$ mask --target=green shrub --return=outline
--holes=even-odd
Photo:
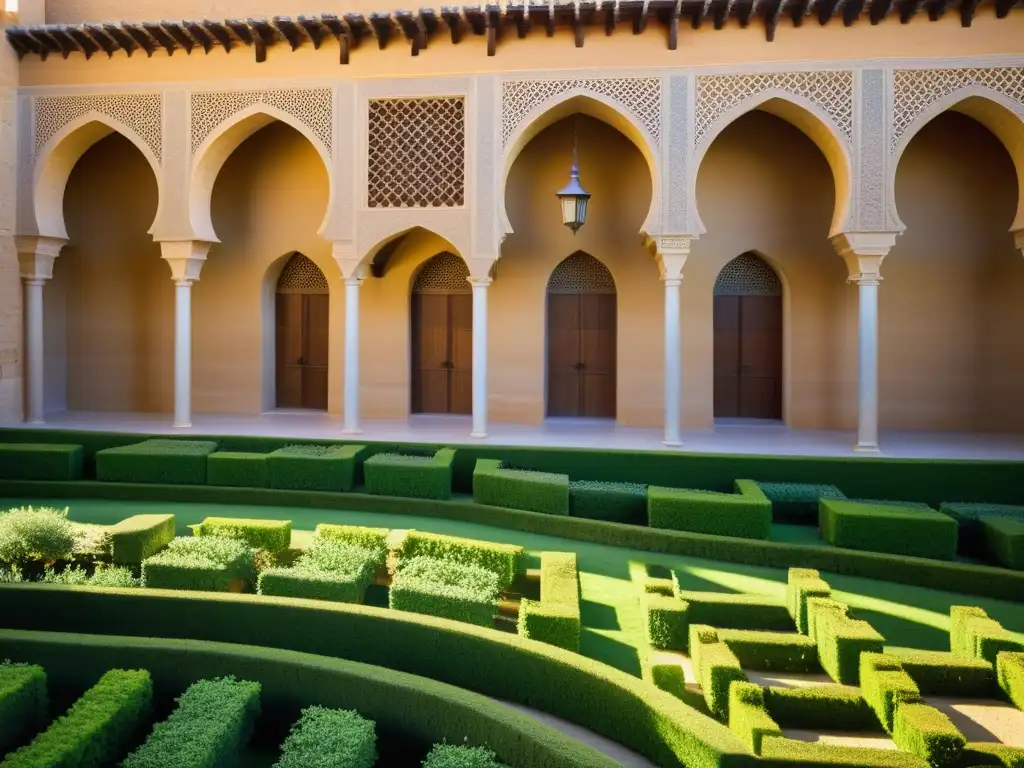
[[[688,641],[688,606],[673,596],[668,596],[657,594],[648,594],[644,602],[648,643],[655,649],[672,650],[686,650]]]
[[[137,565],[147,558],[164,548],[175,536],[175,517],[171,514],[145,514],[132,516],[117,523],[109,528],[108,535],[111,557],[115,563],[127,565]]]
[[[42,667],[22,664],[5,663],[0,663],[0,756],[4,755],[41,729],[49,720],[49,705],[46,673]]]
[[[570,481],[569,486],[569,495],[570,515],[577,517],[629,524],[642,525],[646,524],[647,494],[647,486],[641,484],[604,481]]]
[[[22,583],[25,581],[20,568],[16,565],[11,565],[6,568],[0,567],[0,584],[13,584]]]
[[[730,687],[734,681],[746,681],[746,677],[738,660],[724,643],[703,645],[701,652],[700,668],[693,671],[699,680],[709,711],[717,718],[724,719],[728,717]]]
[[[291,445],[272,451],[266,458],[270,488],[297,490],[347,492],[353,488],[359,463],[366,450],[365,445]]]
[[[1024,506],[1001,504],[961,502],[943,502],[940,506],[940,511],[951,517],[957,522],[959,530],[959,553],[983,560],[988,555],[982,517],[996,517],[1019,520],[1024,520]]]
[[[454,449],[444,448],[437,451],[432,457],[392,453],[377,454],[365,460],[363,467],[367,492],[371,494],[401,497],[436,499],[445,500],[451,498],[452,464],[456,453]]]
[[[757,595],[692,591],[679,589],[679,579],[674,576],[677,601],[682,605],[675,613],[682,614],[671,618],[676,622],[673,633],[675,639],[688,642],[688,624],[704,624],[718,628],[739,629],[761,629],[771,631],[793,630],[793,622],[783,601],[772,597]],[[664,646],[676,650],[686,650],[685,646]]]
[[[851,768],[928,768],[928,764],[915,755],[899,750],[841,746],[816,742],[807,742],[770,735],[766,735],[763,739],[761,757],[774,765],[796,765],[805,768],[844,766]]]
[[[915,703],[921,700],[920,691],[914,681],[906,672],[897,658],[887,654],[871,652],[862,655],[860,661],[860,677],[862,694],[887,732],[893,732],[895,714],[898,707],[906,703]]]
[[[567,474],[518,470],[505,467],[500,461],[488,459],[478,459],[473,472],[473,498],[476,503],[561,516],[569,516],[569,478]]]
[[[67,586],[79,586],[86,585],[89,581],[89,575],[87,571],[78,566],[67,567],[60,571],[57,571],[50,567],[46,568],[40,581],[49,584],[57,584]]]
[[[258,594],[355,603],[363,603],[367,586],[372,583],[377,569],[377,557],[374,552],[338,540],[316,539],[311,548],[299,558],[292,568],[275,568],[264,570],[258,577]]]
[[[788,573],[787,590],[787,603],[789,611],[796,624],[799,633],[808,634],[807,600],[812,597],[825,598],[830,597],[831,589],[828,583],[821,579],[817,571],[806,569],[797,569],[791,568]]]
[[[394,609],[426,614],[486,626],[493,626],[500,590],[498,576],[491,571],[476,565],[421,556],[402,562],[393,579],[389,592],[389,606]]]
[[[475,747],[443,744],[445,745],[434,745],[422,764],[423,768],[508,768],[505,764],[498,762],[494,752],[484,747]]]
[[[676,663],[665,663],[653,662],[648,659],[643,668],[645,674],[644,679],[651,683],[660,689],[669,693],[681,700],[686,700],[690,695],[686,687],[685,675],[681,666]]]
[[[881,653],[885,638],[866,622],[852,619],[837,613],[823,612],[816,619],[816,638],[821,666],[831,678],[837,682],[849,685],[857,685],[859,678],[862,653]]]
[[[218,444],[212,441],[163,439],[152,439],[134,444],[98,450],[95,455],[97,480],[102,482],[201,485],[206,485],[208,456],[217,450]]]
[[[702,652],[705,647],[719,643],[718,631],[714,628],[706,625],[693,624],[689,626],[688,643],[688,651],[691,662],[691,667],[695,676],[699,680],[699,672],[702,661]]]
[[[112,670],[103,675],[97,683],[80,697],[65,714],[56,720],[31,743],[8,755],[1,765],[5,768],[53,768],[67,766],[78,768],[103,768],[116,760],[127,750],[150,720],[152,711],[152,680],[146,670]]]
[[[813,597],[808,597],[806,602],[807,616],[807,631],[808,637],[816,642],[818,641],[818,634],[817,629],[826,616],[844,618],[849,617],[849,607],[845,604],[841,603],[830,597]]]
[[[731,730],[756,754],[760,754],[763,736],[770,734],[783,735],[779,725],[773,721],[766,708],[764,691],[762,687],[749,682],[737,681],[730,686],[729,693],[728,723]]]
[[[48,562],[70,559],[79,536],[73,523],[67,519],[68,509],[59,510],[54,508],[29,506],[0,512],[0,563],[22,565],[33,560]]]
[[[399,563],[405,559],[424,557],[446,560],[478,566],[494,573],[499,578],[499,586],[503,589],[509,586],[523,566],[525,551],[522,546],[481,541],[472,539],[409,530],[399,551]]]
[[[900,661],[903,668],[915,682],[923,695],[954,696],[969,698],[990,698],[996,688],[996,674],[992,664],[982,659],[957,657],[951,653],[910,649],[901,649],[889,652]]]
[[[873,709],[863,697],[859,688],[834,685],[824,685],[815,687],[797,688],[771,687],[766,689],[766,706],[772,718],[784,728],[795,728],[821,731],[838,730],[865,732],[879,730],[881,725]]]
[[[901,748],[926,760],[932,768],[959,768],[966,740],[962,733],[958,730],[945,714],[927,704],[907,702],[899,704],[896,710],[892,734],[894,742]]]
[[[846,497],[840,489],[833,485],[819,484],[774,482],[758,482],[758,487],[772,505],[772,518],[774,523],[791,523],[811,525],[817,525],[818,520],[819,500],[824,499],[846,500]]]
[[[1024,768],[1024,748],[1008,746],[1004,744],[979,742],[968,744],[964,751],[962,765],[967,766],[1003,766],[1007,768]]]
[[[951,606],[951,649],[954,655],[963,658],[971,658],[982,659],[994,665],[998,654],[1002,651],[1024,651],[1024,643],[1018,640],[998,622],[988,617],[985,611],[977,607]]]
[[[1024,570],[1024,517],[1019,519],[991,516],[982,516],[980,520],[982,527],[982,533],[987,559],[1001,566],[1016,570]]]
[[[743,538],[769,539],[771,525],[771,504],[751,481],[736,481],[737,493],[729,494],[653,486],[648,489],[648,522],[651,527]]]
[[[166,549],[142,562],[142,578],[145,586],[153,588],[216,591],[230,591],[236,582],[252,582],[255,577],[253,551],[241,541],[217,537],[180,537],[172,540]]]
[[[315,540],[327,540],[343,542],[373,552],[377,569],[382,568],[386,564],[389,548],[388,540],[390,533],[390,529],[355,526],[328,524],[318,524],[315,530]]]
[[[904,508],[930,511],[934,511],[933,507],[927,503],[915,501],[875,499],[859,498],[855,499],[848,499],[852,502],[876,506],[902,507]]]
[[[66,481],[81,479],[83,464],[83,449],[81,445],[39,443],[0,443],[0,478],[19,480],[43,480]]]
[[[521,599],[517,627],[519,635],[578,652],[581,632],[579,581],[576,553],[552,552],[541,552],[541,565],[540,601]]]
[[[263,488],[268,487],[268,476],[267,455],[263,453],[256,453],[219,451],[208,456],[207,467],[207,484],[211,485],[233,487],[248,487]]]
[[[799,673],[807,673],[821,671],[816,643],[805,635],[752,630],[718,629],[717,633],[719,640],[727,645],[745,669]]]
[[[824,540],[837,547],[943,560],[953,560],[957,550],[957,523],[947,515],[935,511],[897,506],[876,506],[846,501],[822,500],[820,504],[820,532]]]
[[[209,680],[201,680],[191,685],[177,701],[177,706],[168,719],[155,725],[146,742],[123,762],[123,768],[216,768],[233,764],[248,741],[260,711],[260,683],[241,681],[231,677]]]
[[[325,707],[314,706],[303,709],[300,719],[292,728],[282,747],[281,757],[272,768],[372,768],[377,760],[375,725],[373,721],[363,718],[354,710],[329,709]]]
[[[122,588],[138,588],[142,586],[141,580],[135,577],[129,568],[116,566],[102,567],[98,566],[89,580],[88,584],[92,587]]]
[[[998,654],[996,664],[998,683],[1012,703],[1019,709],[1024,710],[1024,653],[1004,651]]]
[[[191,526],[195,537],[216,537],[236,539],[255,549],[261,549],[273,553],[278,553],[289,548],[291,543],[291,520],[276,520],[206,517],[202,523]]]

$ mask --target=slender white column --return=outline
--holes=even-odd
[[[343,433],[356,434],[360,433],[359,402],[359,290],[363,277],[350,277],[345,279],[345,324]]]
[[[27,361],[27,383],[26,422],[34,424],[44,424],[44,327],[43,290],[45,279],[27,277],[24,281],[26,355]]]
[[[469,278],[473,289],[472,374],[472,425],[471,438],[485,438],[487,434],[488,382],[487,358],[488,330],[487,290],[492,281],[492,278]]]
[[[191,295],[192,279],[175,279],[175,355],[174,378],[174,415],[173,428],[191,428]]]
[[[879,452],[878,433],[878,289],[880,278],[875,275],[863,275],[850,280],[858,284],[859,300],[858,349],[858,430],[857,443],[854,450],[859,452],[874,453]]]
[[[665,353],[664,357],[665,367],[665,429],[664,444],[668,446],[678,446],[682,444],[680,431],[681,413],[681,380],[682,376],[681,343],[680,291],[681,279],[675,278],[663,278],[665,289]]]

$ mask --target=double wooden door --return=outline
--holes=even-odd
[[[782,419],[782,297],[777,295],[715,295],[714,300],[714,415],[719,417]]]
[[[412,394],[411,411],[417,413],[471,414],[472,407],[472,294],[412,293]]]
[[[328,400],[329,300],[329,294],[277,293],[276,298],[276,398],[278,407],[327,410]]]
[[[548,344],[548,416],[616,418],[616,296],[612,294],[562,294],[548,293]]]

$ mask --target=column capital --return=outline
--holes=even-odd
[[[191,283],[199,280],[200,273],[209,251],[213,243],[208,241],[188,239],[184,240],[160,240],[161,258],[167,262],[171,270],[173,282],[180,284],[184,281]]]
[[[831,237],[830,241],[838,254],[845,261],[848,271],[848,282],[867,285],[876,284],[881,280],[880,271],[883,260],[895,243],[898,232],[843,232]]]
[[[344,282],[346,286],[355,286],[356,288],[360,287],[365,278],[365,274],[358,274],[354,275],[350,275],[344,278]]]
[[[663,235],[649,236],[649,240],[655,250],[655,254],[662,280],[681,280],[684,266],[689,254],[692,240],[697,239],[697,235],[687,234],[675,234],[671,235]]]
[[[33,284],[37,281],[45,281],[51,279],[54,263],[60,253],[63,246],[67,244],[68,239],[34,235],[19,235],[14,238],[18,255],[20,276],[28,284]]]
[[[478,287],[485,289],[493,283],[493,279],[490,277],[476,277],[470,276],[465,279],[475,288]]]
[[[491,274],[495,264],[497,263],[499,256],[495,255],[477,255],[471,256],[465,259],[468,268],[470,272],[470,283],[474,279],[490,279]]]
[[[356,244],[352,241],[338,240],[332,242],[332,257],[338,265],[346,284],[350,278],[361,280],[367,276],[369,269],[368,265],[363,258],[356,253]]]

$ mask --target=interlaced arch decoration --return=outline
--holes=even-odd
[[[49,140],[71,122],[91,112],[95,112],[110,118],[133,130],[150,149],[158,162],[162,162],[162,96],[158,93],[127,93],[121,94],[86,96],[69,96],[37,97],[34,102],[35,140],[35,155],[39,153]]]
[[[782,294],[782,286],[778,275],[764,260],[755,254],[747,252],[733,259],[724,266],[717,277],[714,287],[714,295],[721,296],[758,295],[777,296]]]
[[[285,265],[277,282],[276,293],[285,293],[325,294],[329,293],[329,287],[324,273],[313,261],[303,254],[296,252],[289,259]]]
[[[613,277],[607,267],[600,261],[591,255],[581,251],[577,251],[559,263],[552,272],[547,285],[547,292],[554,294],[617,294]]]
[[[423,265],[418,274],[413,287],[413,292],[419,294],[467,294],[473,292],[469,282],[470,272],[464,260],[451,252],[443,252],[432,257]]]

